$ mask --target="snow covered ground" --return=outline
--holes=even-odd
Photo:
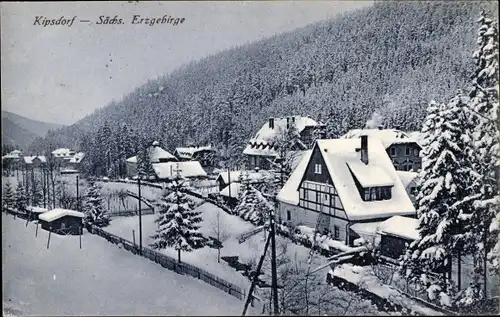
[[[174,273],[144,258],[139,257],[114,245],[95,235],[85,234],[82,238],[82,249],[79,249],[79,237],[51,235],[50,248],[46,248],[48,233],[39,227],[38,238],[34,237],[35,227],[32,223],[26,227],[23,220],[2,213],[2,249],[3,297],[4,313],[19,315],[199,315],[240,315],[245,303],[199,280]],[[257,313],[251,309],[249,313]]]

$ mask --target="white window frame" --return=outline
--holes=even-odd
[[[396,155],[396,149],[395,147],[391,147],[390,150],[390,155],[391,157],[395,157]]]
[[[419,156],[419,151],[416,147],[414,150],[413,148],[413,155],[415,156]]]
[[[315,169],[314,173],[317,174],[322,174],[322,165],[320,164],[315,164]]]

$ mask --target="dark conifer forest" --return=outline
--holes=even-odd
[[[308,115],[327,124],[330,137],[336,137],[352,128],[362,127],[375,111],[381,115],[386,126],[399,127],[404,130],[420,130],[429,100],[447,98],[455,94],[458,89],[466,89],[474,70],[471,55],[475,47],[477,28],[475,24],[481,10],[497,19],[497,2],[399,2],[377,2],[372,7],[344,14],[331,20],[313,24],[297,30],[231,49],[183,66],[173,72],[151,80],[126,95],[70,126],[49,132],[46,138],[34,141],[30,150],[34,153],[61,146],[72,147],[87,153],[88,170],[94,174],[124,173],[123,158],[135,155],[143,143],[158,140],[164,148],[171,151],[178,146],[193,144],[203,145],[211,143],[217,148],[221,160],[238,161],[246,142],[269,117],[293,115]]]

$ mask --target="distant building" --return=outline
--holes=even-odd
[[[212,166],[214,165],[215,151],[211,146],[204,146],[202,147],[179,147],[175,149],[174,154],[180,161],[198,161],[203,167]]]
[[[156,163],[176,162],[179,160],[175,156],[170,153],[159,146],[159,142],[154,141],[151,146],[147,149],[150,161],[151,164]],[[127,159],[126,160],[127,175],[130,177],[137,176],[137,156],[134,156]]]
[[[39,168],[44,166],[47,162],[47,160],[45,156],[24,156],[23,158],[23,162],[25,166],[25,168],[31,169],[32,168]]]
[[[21,167],[22,161],[22,151],[18,150],[15,150],[3,156],[2,157],[2,167],[5,169],[12,169],[10,170],[18,169]]]
[[[75,154],[76,153],[75,151],[68,148],[59,148],[51,152],[52,158],[56,159],[59,164],[60,168],[67,168],[71,159]]]
[[[381,222],[395,215],[415,216],[416,211],[404,187],[395,170],[382,142],[377,138],[362,136],[361,139],[342,139],[318,140],[314,148],[305,154],[277,196],[278,204],[278,216],[281,221],[294,226],[304,225],[315,229],[318,224],[318,231],[329,231],[335,239],[343,241],[347,244],[352,244],[354,240],[362,236],[365,224]]]
[[[69,234],[73,235],[77,235],[81,234],[82,226],[83,225],[82,221],[85,216],[83,213],[77,211],[57,208],[41,214],[39,216],[39,221],[43,229],[59,234],[65,235]]]
[[[81,152],[80,152],[75,153],[67,162],[65,168],[60,172],[63,174],[75,174],[80,172],[81,170],[81,163],[85,156],[85,153]]]
[[[419,179],[419,174],[415,172],[397,171],[397,173],[400,179],[404,186],[407,193],[414,204],[415,204],[416,200],[417,192],[417,183]]]
[[[153,163],[152,166],[155,173],[156,178],[160,180],[171,180],[176,178],[178,173],[181,177],[186,178],[203,178],[207,177],[207,174],[202,167],[198,161],[186,161],[184,162],[167,162]]]
[[[343,139],[348,139],[359,138],[364,135],[371,137],[379,138],[384,146],[396,170],[405,171],[412,171],[416,172],[420,170],[422,166],[421,159],[419,155],[422,148],[416,134],[412,134],[411,138],[406,132],[395,129],[386,129],[381,126],[381,127],[374,129],[357,129],[351,130],[340,138]]]
[[[270,169],[273,162],[279,154],[276,147],[277,139],[281,134],[285,133],[293,124],[300,135],[300,139],[295,150],[301,150],[310,149],[314,143],[314,131],[319,129],[320,138],[324,137],[323,129],[324,125],[317,122],[310,117],[296,116],[290,117],[276,118],[270,118],[268,122],[262,126],[255,136],[249,140],[247,145],[243,152],[248,160],[248,169],[260,168],[261,169]]]

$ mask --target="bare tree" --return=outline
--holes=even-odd
[[[230,235],[229,236],[228,228],[226,224],[221,218],[221,211],[219,208],[217,211],[216,218],[211,222],[211,226],[212,232],[217,240],[216,246],[218,255],[217,258],[219,264],[220,262],[220,251],[223,246],[223,242],[227,240],[228,239]]]

